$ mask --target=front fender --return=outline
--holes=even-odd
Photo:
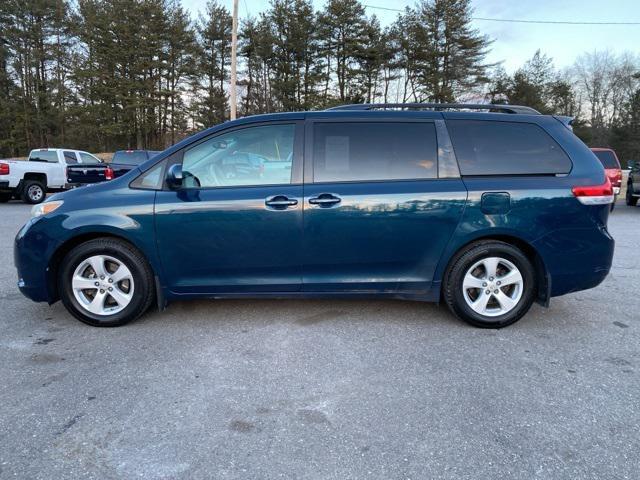
[[[122,239],[134,245],[147,259],[155,275],[162,281],[163,276],[156,246],[154,222],[154,211],[155,191],[123,188],[113,190],[108,198],[89,187],[73,192],[68,192],[56,198],[64,201],[64,205],[50,215],[30,221],[23,229],[16,240],[16,255],[21,277],[32,286],[46,291],[46,297],[50,304],[57,300],[56,280],[58,264],[70,249],[82,242],[102,236],[108,236]]]

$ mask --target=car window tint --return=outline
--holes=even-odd
[[[111,162],[115,164],[132,165],[139,165],[143,163],[148,159],[146,151],[116,151]]]
[[[377,122],[357,122],[329,123],[321,122],[314,125],[313,156],[314,182],[391,180],[396,179],[422,179],[435,178],[437,174],[437,143],[434,123],[428,122],[397,123]]]
[[[149,188],[153,189],[160,188],[162,183],[161,172],[162,174],[164,164],[162,163],[152,168],[143,175],[140,180],[139,186],[143,188]]]
[[[74,164],[78,163],[76,153],[71,151],[64,151],[63,153],[65,160],[66,164]]]
[[[88,164],[101,162],[100,160],[93,156],[87,153],[81,151],[80,156],[82,163]]]
[[[204,187],[241,186],[287,184],[291,181],[295,124],[279,124],[246,128],[213,137],[185,151],[183,159],[183,170],[184,184],[186,188]]]
[[[29,161],[37,161],[53,163],[58,163],[57,151],[40,150],[30,152]]]
[[[529,123],[473,120],[447,120],[447,125],[462,175],[525,175],[548,174],[564,174],[570,172],[572,165],[570,159],[557,143],[541,128],[537,125]]]
[[[615,156],[612,151],[595,151],[593,152],[600,161],[604,167],[604,168],[609,169],[614,169],[621,168]]]

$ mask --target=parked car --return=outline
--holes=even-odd
[[[60,299],[70,312],[87,325],[118,326],[137,318],[154,303],[163,308],[171,299],[273,297],[386,297],[446,303],[454,314],[474,326],[496,328],[507,326],[524,316],[534,301],[547,306],[551,298],[599,285],[611,269],[614,241],[606,228],[614,190],[599,161],[562,121],[526,107],[487,105],[427,104],[350,105],[326,111],[261,115],[228,122],[192,136],[117,179],[85,189],[76,189],[57,195],[33,209],[33,217],[18,233],[14,247],[20,290],[32,300],[52,303]],[[246,155],[258,155],[266,162],[288,161],[290,168],[277,168],[267,179],[255,170],[242,178],[224,174],[234,162],[246,164]]]
[[[640,161],[628,161],[630,171],[627,183],[626,200],[626,204],[630,206],[636,206],[640,197]]]
[[[620,193],[622,185],[622,169],[618,158],[614,150],[609,148],[591,148],[591,149],[602,164],[605,170],[605,172],[611,183],[613,188],[615,197],[614,201],[611,205],[611,210],[613,210],[617,197]]]
[[[47,148],[31,150],[27,161],[7,160],[0,161],[0,202],[6,202],[13,198],[21,198],[25,203],[36,204],[42,202],[45,198],[47,192],[63,191],[66,187],[66,168],[71,165],[100,162],[98,158],[87,152],[69,149]]]
[[[138,150],[123,150],[115,152],[110,163],[95,162],[97,163],[70,166],[67,170],[67,183],[71,186],[75,187],[104,181],[111,180],[120,176],[132,169],[140,165],[160,152],[156,151]]]

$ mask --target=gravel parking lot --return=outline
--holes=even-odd
[[[454,319],[443,306],[397,301],[199,301],[172,304],[165,313],[152,312],[130,326],[114,329],[93,329],[73,319],[59,303],[52,307],[27,301],[17,290],[12,257],[12,238],[29,215],[29,206],[14,202],[0,206],[0,478],[36,479],[129,478],[204,479],[362,479],[500,479],[636,479],[640,468],[640,210],[619,205],[610,219],[610,229],[617,242],[613,272],[599,288],[554,299],[549,310],[536,306],[521,322],[501,331],[476,330]]]

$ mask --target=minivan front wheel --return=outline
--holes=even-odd
[[[509,244],[498,241],[481,241],[471,246],[455,258],[445,277],[444,294],[445,300],[451,310],[457,317],[474,326],[486,328],[500,328],[513,324],[528,312],[533,302],[535,289],[535,274],[533,265],[519,249]]]
[[[61,297],[64,305],[74,316],[83,322],[93,326],[113,327],[122,325],[136,319],[148,309],[152,302],[154,294],[153,285],[153,275],[146,261],[138,251],[124,241],[108,238],[88,241],[71,250],[62,262],[60,272]]]

